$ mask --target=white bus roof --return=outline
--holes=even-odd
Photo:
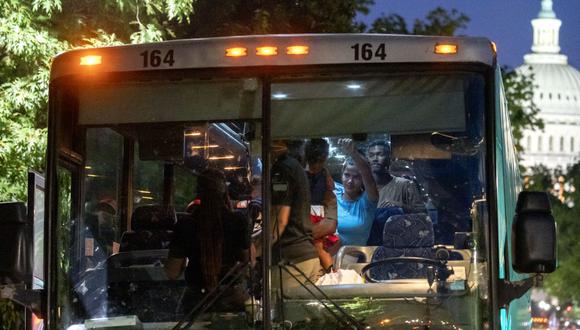
[[[177,40],[164,42],[111,47],[78,49],[66,52],[55,57],[52,65],[51,80],[61,77],[91,72],[106,73],[151,70],[161,70],[274,66],[318,65],[377,63],[438,63],[445,62],[478,63],[493,66],[495,59],[495,53],[489,40],[481,37],[443,37],[375,34],[298,34],[296,35],[267,35],[241,36]],[[436,44],[454,44],[457,48],[456,54],[435,54]],[[286,48],[293,45],[308,46],[308,54],[300,55],[286,55]],[[277,47],[277,56],[257,56],[256,47],[271,46]],[[233,47],[247,48],[247,55],[239,57],[226,57],[226,49]],[[97,65],[83,66],[80,58],[90,55],[98,57]]]

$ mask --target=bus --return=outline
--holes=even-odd
[[[45,329],[389,329],[518,329],[531,327],[529,291],[546,274],[556,269],[555,225],[545,193],[523,192],[495,46],[486,38],[411,36],[371,34],[302,34],[223,37],[74,50],[59,55],[53,60],[49,88],[49,128],[44,194],[43,259],[33,261],[44,265],[39,287],[15,290],[11,298],[31,306]],[[339,143],[348,138],[362,158],[375,140],[389,146],[387,175],[408,182],[420,195],[423,211],[393,214],[377,230],[382,245],[343,245],[335,256],[334,274],[351,275],[357,281],[320,285],[302,278],[298,287],[286,288],[273,274],[295,266],[291,261],[275,262],[272,234],[275,224],[273,195],[282,188],[271,170],[279,160],[272,145],[282,140],[289,148],[289,157],[302,162],[301,144],[314,139],[323,139],[329,144],[327,171],[339,188],[347,155]],[[205,168],[219,169],[227,180],[229,204],[247,220],[252,261],[233,265],[213,290],[205,290],[192,308],[184,308],[183,298],[188,286],[186,278],[169,279],[164,268],[180,223],[194,222],[198,178]],[[228,308],[229,287],[242,284],[248,298],[242,308]],[[17,219],[24,204],[3,203],[1,213]],[[2,284],[15,284],[24,272],[16,260],[8,269],[13,279]],[[294,199],[300,191],[291,189],[284,192]]]

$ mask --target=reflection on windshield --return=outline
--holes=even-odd
[[[307,82],[290,77],[272,85],[272,141],[268,140],[271,164],[263,164],[261,125],[255,121],[188,122],[167,120],[163,123],[125,124],[86,129],[84,212],[74,231],[73,245],[80,257],[71,276],[71,308],[68,317],[74,326],[123,322],[141,322],[155,328],[186,328],[193,324],[217,329],[230,328],[238,329],[258,327],[265,312],[270,313],[275,323],[305,329],[331,327],[415,327],[437,324],[446,329],[480,329],[486,308],[485,211],[485,145],[483,127],[483,79],[476,75],[450,75],[349,77]],[[271,270],[272,310],[264,311],[263,266]],[[271,265],[264,265],[262,254],[264,236],[271,236]],[[265,165],[270,166],[271,186],[263,187]],[[263,200],[263,189],[268,189],[270,200]],[[271,232],[262,231],[266,218]],[[266,202],[271,213],[262,213]]]

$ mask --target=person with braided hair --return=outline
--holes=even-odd
[[[191,218],[186,218],[176,224],[174,237],[170,245],[169,256],[165,266],[167,276],[171,279],[178,279],[184,271],[188,288],[182,300],[182,306],[184,310],[190,309],[209,291],[216,288],[218,284],[231,268],[239,262],[245,263],[249,261],[250,237],[251,232],[249,222],[241,213],[232,212],[229,202],[225,176],[221,171],[214,169],[206,169],[199,175],[197,183],[199,204],[193,212]],[[244,280],[240,280],[225,292],[221,299],[216,303],[214,310],[231,311],[243,310],[245,300],[249,298]]]

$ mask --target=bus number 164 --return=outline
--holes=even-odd
[[[361,44],[357,43],[351,46],[354,51],[354,60],[357,61],[361,60],[368,61],[372,60],[373,58],[377,58],[381,60],[385,60],[387,56],[386,51],[386,47],[384,43],[382,43],[375,45],[369,43],[365,43]]]
[[[164,53],[160,50],[145,51],[139,54],[143,59],[143,68],[152,67],[158,67],[162,65],[162,64],[167,66],[172,67],[175,61],[174,58],[174,51],[171,49]]]

